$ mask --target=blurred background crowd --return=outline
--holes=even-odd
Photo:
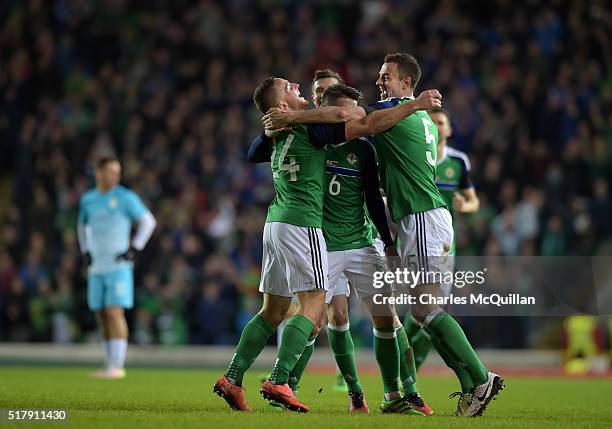
[[[84,342],[96,335],[94,318],[85,305],[85,278],[75,234],[79,197],[93,185],[93,164],[100,156],[116,154],[123,164],[123,182],[141,196],[159,221],[153,238],[136,262],[136,307],[130,314],[131,341],[142,344],[229,344],[235,342],[243,325],[260,306],[258,287],[261,256],[261,235],[267,204],[274,196],[268,165],[250,166],[243,157],[251,139],[260,129],[260,116],[252,104],[253,89],[271,73],[300,83],[303,96],[309,97],[313,70],[332,67],[371,101],[379,99],[375,82],[384,54],[403,50],[417,56],[424,75],[417,91],[435,87],[443,93],[445,106],[451,113],[454,130],[451,145],[470,154],[473,180],[481,200],[480,213],[459,219],[456,230],[460,255],[610,255],[612,231],[612,206],[609,187],[612,177],[612,134],[611,11],[606,1],[486,1],[269,1],[7,0],[0,8],[0,341]],[[534,322],[498,319],[484,331],[467,322],[468,334],[480,345],[511,347],[531,346]],[[368,343],[369,324],[355,315],[356,343]],[[494,335],[505,327],[511,335]]]

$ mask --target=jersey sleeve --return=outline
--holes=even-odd
[[[79,204],[79,209],[78,216],[77,220],[78,224],[85,225],[88,221],[87,212],[85,208],[84,199],[84,197],[81,197]]]
[[[324,148],[327,145],[338,145],[346,141],[345,134],[345,123],[339,123],[335,124],[307,124],[306,126],[310,142],[316,147],[320,149]]]
[[[379,110],[386,109],[394,107],[398,104],[396,99],[389,99],[385,100],[382,100],[366,105],[364,109],[366,112],[368,114],[374,111]]]
[[[365,202],[371,219],[379,233],[381,238],[385,245],[385,248],[393,245],[393,240],[391,235],[385,210],[384,202],[380,193],[380,187],[375,152],[373,146],[369,143],[365,143],[366,155],[365,161],[363,167],[363,181]]]
[[[137,220],[141,218],[148,210],[138,195],[132,191],[128,191],[125,196],[126,210],[128,214],[133,220]]]
[[[259,163],[270,162],[271,158],[272,150],[272,140],[265,135],[265,132],[262,132],[256,137],[252,140],[246,155],[246,159],[250,162],[255,163]]]
[[[469,162],[462,159],[461,166],[461,175],[459,185],[460,190],[472,188],[474,187],[473,181],[471,179],[471,173],[470,175],[471,170]]]
[[[85,206],[83,202],[84,198],[82,197],[79,204],[79,209],[77,221],[77,238],[81,252],[83,254],[88,252],[88,247],[86,229],[86,225],[88,221]]]

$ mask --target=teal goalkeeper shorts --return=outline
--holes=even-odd
[[[133,277],[133,270],[130,266],[106,273],[90,273],[88,276],[88,306],[93,311],[98,311],[108,307],[121,307],[129,309],[133,307],[134,296]]]

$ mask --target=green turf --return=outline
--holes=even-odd
[[[299,397],[311,407],[311,413],[303,414],[269,410],[258,393],[259,382],[256,374],[250,374],[245,382],[249,402],[256,411],[252,414],[231,412],[223,400],[212,394],[212,385],[220,372],[170,369],[131,369],[127,379],[118,381],[88,379],[88,369],[0,367],[0,408],[68,409],[70,413],[70,426],[92,428],[155,427],[252,429],[296,428],[325,429],[385,427],[385,429],[413,427],[424,428],[454,427],[486,428],[509,427],[612,427],[612,380],[603,379],[506,378],[507,388],[480,419],[456,418],[452,416],[456,402],[448,399],[448,394],[455,390],[457,383],[450,377],[423,377],[420,381],[422,395],[434,409],[435,415],[430,417],[390,415],[383,415],[376,409],[383,390],[375,376],[363,376],[363,383],[372,415],[347,415],[346,395],[332,390],[333,374],[305,374]],[[28,426],[21,423],[13,426],[22,428]]]

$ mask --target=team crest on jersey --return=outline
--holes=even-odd
[[[349,163],[349,164],[353,165],[358,162],[358,157],[353,153],[351,153],[347,155],[347,160]]]
[[[455,171],[450,167],[445,170],[445,175],[447,178],[451,178],[455,175]]]
[[[118,203],[117,199],[115,198],[111,198],[109,201],[109,205],[111,209],[115,209],[117,207]]]

